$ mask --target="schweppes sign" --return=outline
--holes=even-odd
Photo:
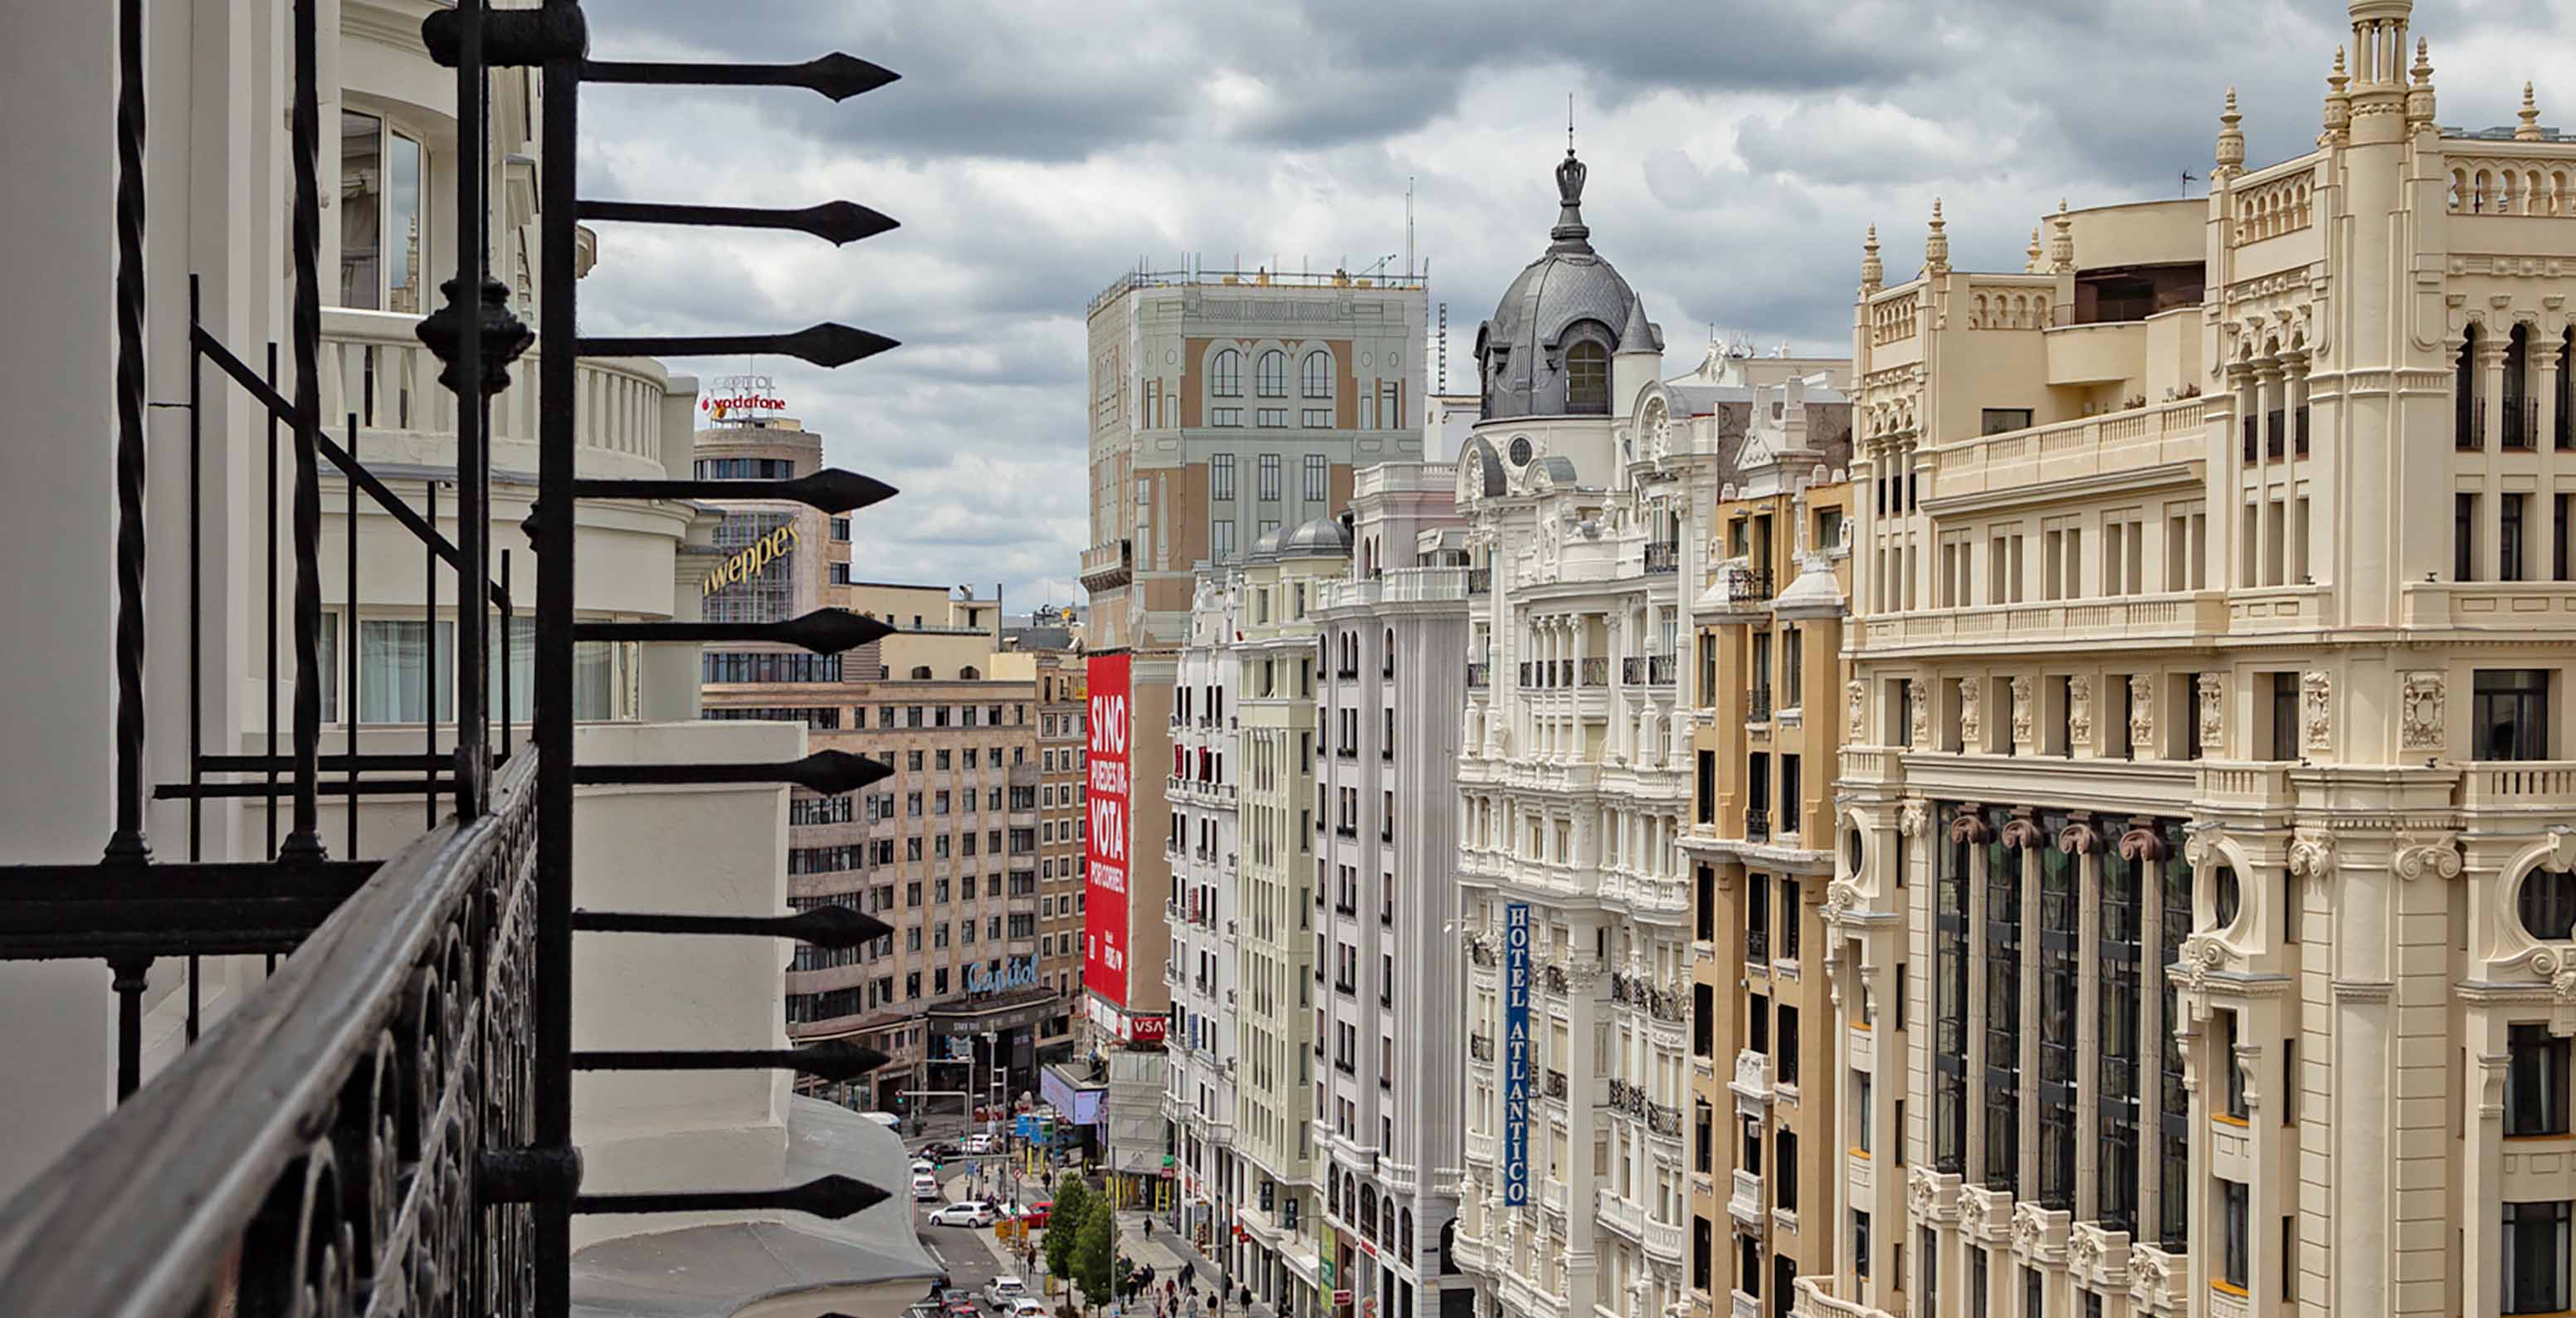
[[[702,594],[712,594],[730,585],[753,577],[769,564],[801,544],[801,534],[794,523],[790,522],[777,528],[758,541],[738,552],[704,579]]]

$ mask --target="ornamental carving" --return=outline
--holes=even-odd
[[[2428,876],[2446,880],[2459,877],[2464,867],[2455,836],[2449,833],[2429,834],[2400,833],[2398,837],[2392,867],[2399,877],[2409,881]]]
[[[1839,924],[1847,914],[1857,910],[1861,903],[1860,895],[1855,885],[1847,880],[1837,880],[1829,885],[1821,911],[1822,918],[1829,925]]]
[[[2092,733],[2091,693],[2089,677],[2079,674],[2069,678],[2067,689],[2068,707],[2067,724],[2070,742],[2078,746],[2089,744]]]
[[[1902,835],[1909,838],[1923,835],[1928,823],[1928,803],[1919,798],[1905,800],[1900,813],[1899,826]]]
[[[2089,820],[2076,819],[2061,829],[2056,840],[2057,848],[2064,854],[2079,856],[2099,854],[2101,844],[2100,834]]]
[[[1930,1221],[1932,1217],[1936,1190],[1935,1174],[1928,1168],[1919,1165],[1910,1169],[1908,1181],[1908,1196],[1911,1215],[1916,1222]]]
[[[2401,747],[2408,751],[2440,752],[2445,742],[2444,708],[2446,696],[2444,675],[2438,671],[2416,671],[2403,674],[2401,681]]]
[[[2552,1031],[2560,1036],[2576,1035],[2576,959],[2555,948],[2544,947],[2533,955],[2530,964],[2535,972],[2546,979],[2551,991],[2553,1003]]]
[[[2101,1265],[2103,1243],[2099,1236],[2090,1231],[2078,1230],[2072,1234],[2068,1245],[2069,1267],[2079,1278],[2090,1278],[2096,1275]]]
[[[2310,671],[2304,674],[2301,681],[2303,745],[2311,751],[2330,750],[2332,739],[2331,714],[2332,678],[2327,672]]]
[[[2001,841],[2008,849],[2036,849],[2043,844],[2043,836],[2035,823],[2027,817],[2017,816],[2006,823],[2001,833]]]
[[[1862,728],[1864,719],[1865,690],[1864,683],[1858,680],[1847,682],[1848,721],[1847,726],[1854,729]]]
[[[2218,849],[2225,836],[2224,827],[2216,821],[2192,824],[2188,829],[2185,847],[2186,861],[2194,870],[2225,862]]]
[[[2149,823],[2133,821],[2131,827],[2120,836],[2117,852],[2125,859],[2132,862],[2163,861],[2169,858],[2170,850],[2164,835]]]
[[[2223,741],[2225,680],[2223,674],[2204,672],[2197,675],[2196,689],[2200,738],[2204,754],[2216,754]]]
[[[1930,743],[1930,700],[1918,699],[1911,702],[1911,744],[1917,747],[1928,747]]]
[[[2032,683],[2028,676],[2015,676],[2010,679],[2012,702],[2012,736],[2015,746],[2028,745],[2033,737]]]
[[[2166,1296],[2168,1279],[2166,1262],[2167,1256],[2147,1245],[2132,1243],[2129,1256],[2130,1294],[2134,1306],[2142,1309]]]
[[[2332,834],[2318,829],[2301,829],[2296,832],[2288,852],[2287,867],[2293,877],[2306,878],[2321,885],[2330,878],[2335,862],[2335,844]]]
[[[2128,678],[2130,701],[2129,734],[2131,747],[2143,751],[2154,745],[2153,680],[2149,675],[2133,675]]]
[[[2228,951],[2216,937],[2205,934],[2196,934],[2186,939],[2178,954],[2177,963],[2184,971],[2187,986],[2195,993],[2204,989],[2208,974],[2223,967],[2228,959]]]
[[[1957,807],[1948,829],[1949,840],[1953,843],[1983,844],[1993,840],[1992,830],[1973,803],[1964,803]]]
[[[1960,712],[1959,724],[1963,748],[1973,751],[1978,748],[1981,731],[1982,682],[1972,678],[1961,683],[1959,690]]]

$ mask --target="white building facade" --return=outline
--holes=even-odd
[[[1165,972],[1174,1005],[1166,1056],[1170,1069],[1164,1105],[1178,1172],[1172,1225],[1212,1256],[1231,1230],[1243,1178],[1235,1150],[1238,1007],[1236,882],[1239,756],[1236,752],[1239,662],[1234,641],[1241,621],[1238,582],[1231,569],[1202,573],[1188,643],[1178,654],[1171,721],[1174,757],[1167,791],[1171,828],[1165,846],[1174,877],[1174,896],[1165,906],[1171,949]]]

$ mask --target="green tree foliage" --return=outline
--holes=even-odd
[[[1094,1194],[1079,1176],[1067,1175],[1057,1185],[1042,1243],[1049,1275],[1068,1282],[1074,1279],[1072,1262],[1081,1229],[1087,1222]]]
[[[1088,1204],[1087,1217],[1080,1227],[1072,1261],[1075,1280],[1089,1303],[1095,1306],[1107,1303],[1113,1298],[1115,1251],[1115,1209],[1107,1199],[1095,1197]]]

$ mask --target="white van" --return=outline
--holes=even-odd
[[[914,1199],[920,1202],[937,1202],[943,1197],[935,1175],[928,1174],[917,1174],[912,1177],[911,1186]]]

